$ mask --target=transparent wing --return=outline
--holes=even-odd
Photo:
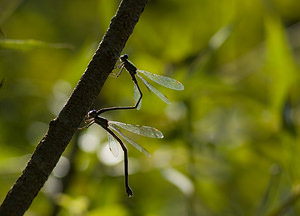
[[[133,146],[141,152],[148,156],[149,157],[150,157],[150,153],[144,148],[127,137],[114,125],[112,123],[109,127],[115,131],[124,139]]]
[[[136,134],[148,137],[155,138],[162,138],[164,137],[162,133],[162,132],[155,128],[148,126],[133,125],[119,122],[113,121],[109,121],[109,124],[110,126],[115,125],[121,128]]]
[[[119,153],[119,146],[118,146],[119,144],[111,134],[107,132],[108,138],[108,140],[109,148],[112,153],[115,157],[118,157]]]
[[[137,75],[143,82],[147,87],[149,89],[154,93],[162,100],[166,103],[169,104],[170,104],[170,102],[168,98],[162,93],[157,89],[149,83],[142,77],[138,74]]]
[[[136,104],[139,99],[140,97],[141,96],[139,91],[135,83],[134,84],[134,100]],[[142,99],[141,99],[137,107],[137,110],[140,110],[142,101]]]
[[[137,72],[144,74],[147,77],[153,81],[167,88],[173,89],[176,90],[184,90],[184,87],[182,83],[172,78],[155,74],[153,74],[149,72],[141,70],[137,70]]]

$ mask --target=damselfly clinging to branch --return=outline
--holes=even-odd
[[[116,134],[116,133],[133,146],[140,151],[146,155],[150,156],[149,152],[141,146],[130,139],[123,134],[119,128],[121,128],[130,132],[140,135],[155,138],[163,138],[163,134],[157,129],[152,127],[127,124],[119,122],[114,121],[110,121],[98,115],[99,111],[91,110],[88,114],[88,119],[85,121],[88,123],[84,128],[88,127],[95,123],[99,125],[107,131],[108,137],[109,148],[114,156],[117,157],[119,153],[118,143],[119,143],[124,153],[124,162],[125,184],[126,192],[129,197],[133,196],[133,193],[129,185],[128,180],[128,160],[127,149],[122,141]],[[110,110],[106,107],[106,111]]]
[[[174,79],[168,77],[150,73],[150,72],[145,71],[141,70],[138,70],[133,63],[128,60],[128,56],[129,55],[125,54],[120,57],[121,63],[122,61],[121,68],[121,69],[117,76],[119,76],[124,68],[129,72],[131,76],[134,83],[134,97],[136,102],[135,107],[140,108],[140,104],[142,97],[143,96],[137,81],[136,76],[139,77],[149,90],[150,90],[154,93],[162,100],[168,104],[170,104],[170,102],[168,98],[162,93],[143,78],[141,75],[142,74],[144,75],[151,80],[167,88],[173,89],[176,90],[184,90],[184,87],[182,83]]]

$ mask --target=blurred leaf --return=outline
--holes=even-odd
[[[270,12],[265,15],[266,40],[268,63],[267,67],[271,68],[269,74],[270,80],[269,79],[270,90],[270,100],[272,107],[279,111],[283,105],[286,96],[289,89],[294,82],[296,77],[297,70],[285,35],[285,31],[282,23],[278,15],[277,15],[272,12]]]
[[[193,194],[194,192],[194,186],[192,182],[187,176],[180,172],[174,169],[170,168],[166,169],[163,169],[162,172],[163,177],[171,183],[175,185],[177,188],[181,190],[181,192],[187,196],[189,196]]]
[[[89,201],[86,197],[82,196],[78,197],[75,198],[64,194],[60,196],[58,200],[59,204],[66,209],[69,215],[82,215],[86,213],[88,208],[89,202]]]
[[[208,43],[210,48],[213,50],[216,50],[220,48],[224,42],[225,42],[232,32],[232,24],[223,27],[215,33]]]
[[[45,48],[64,49],[71,49],[75,48],[70,44],[64,43],[48,43],[41,41],[31,39],[27,40],[6,39],[1,39],[0,42],[0,49],[6,49],[25,50],[30,50],[36,48]]]

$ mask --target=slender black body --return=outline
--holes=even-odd
[[[130,74],[135,85],[137,86],[140,96],[135,106],[136,107],[138,108],[142,98],[142,93],[138,84],[136,76],[137,77],[139,77],[145,85],[149,91],[151,91],[155,94],[162,100],[166,103],[170,105],[170,102],[168,98],[161,92],[153,86],[145,79],[140,75],[142,74],[154,82],[158,83],[158,84],[170,89],[177,90],[184,90],[184,87],[182,83],[174,79],[169,77],[163,76],[157,74],[153,74],[149,72],[137,69],[133,63],[128,60],[128,56],[125,54],[120,57],[120,59],[122,62],[121,67],[122,67],[118,75],[117,76],[121,73],[123,68],[125,68]]]
[[[129,55],[125,54],[121,56],[120,59],[122,62],[122,67],[119,73],[119,76],[124,67],[128,72],[129,72],[133,81],[138,89],[139,93],[140,93],[140,97],[136,103],[134,107],[137,108],[141,100],[143,95],[136,78],[137,69],[133,63],[128,60],[128,56]]]
[[[129,61],[128,59],[128,55],[126,54],[125,54],[121,56],[120,59],[122,62],[121,69],[117,76],[119,76],[124,68],[129,72],[131,76],[133,81],[138,89],[139,93],[140,93],[140,97],[134,106],[121,107],[117,107],[103,108],[97,111],[97,115],[99,115],[102,113],[107,112],[105,111],[120,110],[137,109],[138,106],[143,96],[137,81],[136,77],[135,77],[137,69],[134,65],[134,64]]]
[[[133,192],[129,185],[128,174],[128,158],[127,149],[126,147],[120,138],[111,130],[110,129],[108,124],[108,120],[102,117],[98,116],[97,111],[95,110],[91,110],[88,114],[89,119],[90,117],[90,123],[85,127],[88,127],[94,123],[96,123],[99,125],[109,133],[118,141],[122,148],[124,153],[124,164],[125,180],[125,184],[126,192],[129,197],[133,196]],[[106,111],[107,111],[111,108],[107,108]]]
[[[138,84],[136,77],[137,76],[141,79],[148,89],[148,90],[153,92],[161,99],[166,103],[170,103],[167,97],[162,93],[154,87],[147,82],[140,74],[141,73],[153,81],[163,86],[176,90],[183,90],[184,88],[182,84],[178,81],[171,78],[158,75],[152,74],[146,71],[138,70],[133,63],[128,60],[128,56],[129,55],[125,54],[119,57],[122,62],[120,72],[116,75],[119,76],[124,68],[128,71],[130,75],[140,94],[139,98],[134,106],[117,107],[103,108],[99,110],[91,110],[88,114],[88,120],[85,122],[90,122],[84,127],[86,128],[95,123],[99,125],[109,133],[121,146],[124,153],[125,184],[127,196],[132,196],[133,194],[128,182],[128,156],[126,147],[122,141],[113,131],[115,131],[124,138],[124,136],[116,130],[113,126],[113,122],[110,123],[110,125],[108,120],[104,118],[99,116],[101,114],[108,111],[117,110],[137,109],[141,101],[143,95],[141,90]],[[139,150],[144,153],[149,153],[145,149],[132,141],[125,139],[134,146]],[[158,130],[153,127],[155,136],[149,136],[156,138],[163,138],[163,134],[159,131],[158,135],[156,133]],[[149,127],[145,126],[149,131]],[[137,145],[140,147],[135,146]]]

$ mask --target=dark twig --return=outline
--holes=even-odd
[[[116,14],[111,21],[109,28],[103,38],[94,56],[66,104],[59,114],[58,117],[50,122],[49,129],[43,139],[41,140],[22,174],[8,193],[0,208],[0,216],[16,216],[23,215],[29,207],[37,194],[46,181],[66,147],[99,93],[109,74],[112,70],[139,18],[148,0],[123,0]]]

